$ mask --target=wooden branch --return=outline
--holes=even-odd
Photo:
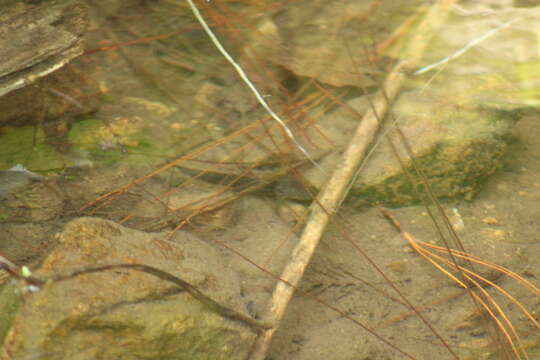
[[[384,82],[382,89],[373,101],[373,106],[363,117],[342,158],[327,184],[311,207],[311,214],[305,227],[299,243],[294,250],[290,261],[283,271],[281,277],[284,281],[278,282],[273,294],[270,308],[264,319],[266,323],[273,324],[273,328],[266,331],[259,337],[250,356],[250,360],[264,360],[269,344],[283,317],[287,306],[307,267],[330,218],[339,208],[362,161],[382,122],[389,108],[400,91],[405,78],[405,72],[409,71],[419,62],[432,34],[443,24],[450,7],[456,0],[442,0],[432,6],[419,26],[415,35],[411,40],[409,46],[403,55],[403,58],[388,75]]]

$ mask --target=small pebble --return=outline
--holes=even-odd
[[[498,220],[496,218],[492,217],[486,217],[482,219],[482,222],[489,225],[496,225],[498,224]]]

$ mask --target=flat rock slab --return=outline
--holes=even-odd
[[[53,1],[37,6],[26,5],[22,2],[16,2],[1,0],[0,6],[3,10],[0,16],[0,66],[0,96],[27,85],[44,76],[60,68],[82,53],[82,35],[86,29],[88,21],[86,7],[80,3],[73,1]]]

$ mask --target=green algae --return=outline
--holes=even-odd
[[[17,128],[3,127],[0,136],[0,169],[4,169],[9,168],[17,164],[21,164],[32,171],[47,171],[51,169],[60,168],[64,166],[64,162],[58,155],[53,147],[44,143],[44,133],[39,129],[32,127],[23,127]]]
[[[182,155],[194,144],[193,139],[200,139],[205,137],[193,135],[194,129],[187,128],[161,137],[157,130],[153,131],[140,121],[132,121],[126,118],[117,119],[106,122],[98,118],[87,116],[74,122],[64,139],[54,141],[61,142],[67,150],[61,151],[51,145],[41,127],[3,127],[0,136],[0,169],[7,169],[17,164],[21,164],[32,171],[43,173],[52,173],[61,171],[67,167],[78,165],[88,161],[95,165],[115,165],[126,162],[141,166],[165,161],[165,159]]]

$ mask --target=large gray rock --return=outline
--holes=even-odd
[[[244,359],[256,334],[254,330],[240,322],[223,317],[178,287],[145,273],[129,270],[116,270],[88,274],[64,281],[49,283],[39,291],[22,296],[15,283],[7,284],[0,295],[3,315],[0,319],[1,359],[22,359],[37,358],[81,360],[102,359]],[[186,233],[180,233],[169,243],[163,235],[149,234],[128,229],[111,222],[94,218],[82,218],[70,222],[60,236],[59,244],[33,275],[43,278],[87,267],[123,263],[140,263],[161,269],[190,283],[220,303],[241,313],[245,307],[239,301],[239,284],[222,259],[218,251],[199,239]]]

